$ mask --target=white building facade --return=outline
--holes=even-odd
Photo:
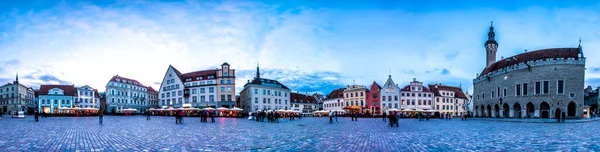
[[[183,74],[172,66],[169,67],[161,84],[159,92],[159,107],[163,108],[172,107],[178,108],[179,107],[224,107],[231,108],[236,104],[235,91],[235,70],[230,68],[229,63],[223,63],[220,69],[197,71]]]
[[[435,110],[441,114],[449,116],[456,116],[454,117],[465,115],[467,111],[465,104],[467,104],[468,99],[466,95],[462,91],[461,87],[446,86],[439,84],[429,84],[430,90],[434,93],[434,97],[435,101],[433,104]]]
[[[401,109],[402,107],[400,92],[401,89],[399,88],[397,84],[394,83],[391,77],[391,75],[389,75],[387,80],[385,84],[383,85],[381,90],[380,93],[380,100],[381,98],[380,106],[383,112],[386,112],[388,115],[390,109]]]
[[[244,89],[240,93],[241,107],[247,112],[255,112],[265,110],[276,110],[280,109],[287,110],[291,109],[290,104],[290,89],[286,87],[286,86],[275,80],[260,78],[259,68],[257,66],[257,72],[255,78],[244,85]]]
[[[326,111],[332,111],[337,110],[339,111],[344,110],[345,106],[344,93],[345,88],[341,88],[339,89],[334,90],[329,94],[327,95],[325,100],[323,102],[323,109]]]
[[[433,93],[427,87],[423,86],[423,83],[416,80],[417,79],[412,79],[414,80],[408,85],[401,89],[401,95],[402,109],[419,110],[432,110],[433,108],[433,102],[432,104],[433,97]]]
[[[100,97],[97,90],[87,85],[84,85],[84,86],[77,88],[76,95],[74,98],[75,103],[74,107],[87,108],[95,108],[99,109],[100,107]]]
[[[107,112],[115,113],[119,113],[123,109],[135,109],[140,113],[147,111],[148,99],[148,91],[147,87],[142,84],[138,81],[133,79],[122,77],[118,75],[112,77],[106,86],[106,97],[108,108]]]

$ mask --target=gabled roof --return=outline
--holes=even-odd
[[[147,89],[149,93],[158,93],[158,92],[154,90],[151,86],[148,86]]]
[[[533,61],[551,58],[571,58],[578,59],[579,49],[581,48],[549,48],[551,49],[546,49],[528,52],[520,54],[510,57],[504,59],[496,62],[487,67],[481,72],[480,77],[491,72],[507,67],[521,63],[525,63],[529,61]]]
[[[290,97],[291,103],[317,103],[315,98],[311,96],[309,96],[302,94],[290,92]]]
[[[449,91],[454,92],[454,95],[456,98],[467,99],[466,95],[463,92],[461,88],[452,86],[447,86],[436,84],[429,84],[429,87],[434,94],[434,96],[442,96],[440,92],[441,91]]]
[[[63,90],[65,96],[76,96],[77,88],[74,87],[74,85],[41,85],[39,91],[38,95],[48,95],[50,89],[57,88]]]
[[[375,82],[377,81],[374,81],[371,86],[372,89],[374,85],[375,86],[380,90],[383,88],[377,83]]]
[[[346,88],[340,88],[335,90],[334,90],[326,96],[326,99],[338,98],[342,98],[344,97],[344,93],[343,93],[345,89]]]
[[[387,89],[391,84],[392,87],[396,87],[396,85],[393,81],[391,77],[391,74],[386,81],[384,85]]]
[[[113,82],[125,83],[128,84],[137,86],[142,87],[147,87],[145,86],[141,83],[138,81],[134,79],[127,78],[119,76],[120,75],[116,75],[112,77],[110,81]],[[121,81],[117,81],[118,78]],[[127,82],[123,82],[124,79]]]

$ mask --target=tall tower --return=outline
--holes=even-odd
[[[493,20],[491,23],[490,30],[488,33],[488,39],[485,44],[486,50],[486,56],[487,58],[486,63],[486,67],[488,67],[496,61],[496,55],[498,44],[496,40],[495,39],[495,34],[493,26]]]

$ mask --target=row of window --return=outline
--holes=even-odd
[[[417,94],[413,93],[401,93],[401,96],[404,97],[431,97],[431,94],[427,93],[422,93],[424,94],[420,93],[415,93]]]
[[[394,101],[398,101],[398,96],[393,96],[394,98],[393,97]],[[390,101],[392,101],[392,96],[387,96],[388,97],[387,99]],[[382,101],[386,101],[386,97],[386,96],[383,96],[382,97]]]
[[[118,98],[115,103],[115,99],[113,98],[111,98],[111,103],[124,104],[140,105],[147,105],[147,103],[142,101],[136,100],[120,99]]]
[[[346,98],[353,97],[359,97],[359,96],[358,92],[354,92],[354,94],[352,93],[347,93],[345,94]],[[363,97],[364,96],[363,92],[360,92],[360,97]]]
[[[271,94],[271,90],[263,89],[262,92],[263,95],[281,96],[282,96],[282,91],[273,90],[273,94]],[[258,89],[254,89],[254,94],[258,94],[259,90]],[[284,92],[283,96],[286,97],[287,97],[288,93],[286,92]]]
[[[48,100],[42,99],[41,102],[41,104],[60,104],[58,103],[63,104],[71,104],[71,101],[69,100]]]
[[[145,98],[146,95],[144,94],[139,93],[141,94],[139,94],[135,92],[134,93],[128,92],[124,92],[116,90],[116,91],[113,89],[111,89],[111,95],[124,96],[140,97]]]
[[[147,91],[147,89],[142,87],[134,86],[130,86],[125,84],[119,83],[112,83],[111,81],[110,85],[112,86],[124,88],[127,88],[139,91]],[[134,84],[137,85],[137,83]]]
[[[325,103],[323,106],[327,108],[334,107],[338,107],[355,106],[365,106],[364,101],[361,100],[360,102],[358,101],[354,102],[356,101],[350,101],[334,103]]]
[[[440,109],[440,105],[436,105],[436,110],[456,110],[454,109],[458,110],[460,108],[458,108],[459,106],[442,105],[442,109]]]
[[[402,100],[402,105],[432,105],[431,100],[416,100],[412,99],[414,100]]]
[[[192,86],[192,87],[194,86],[209,85],[215,84],[214,83],[214,81],[210,80],[212,81],[205,81],[195,82],[185,83],[184,85],[189,87]],[[231,83],[231,80],[228,80],[229,83]],[[222,82],[223,84],[223,79]]]
[[[549,94],[550,90],[551,82],[549,81],[537,81],[539,82],[534,82],[533,90],[535,95],[545,94]],[[529,89],[532,89],[529,87],[529,83],[523,83],[519,84],[515,84],[515,91],[514,95],[517,96],[525,96],[529,95]],[[491,91],[491,98],[504,97],[508,96],[507,95],[507,90],[506,88],[502,89],[502,94],[499,86],[495,91]],[[565,84],[564,80],[558,80],[556,86],[556,93],[559,94],[564,94],[564,88]],[[485,100],[485,93],[482,93],[481,98]],[[481,99],[479,95],[477,95],[477,99]]]
[[[15,87],[10,87],[11,92],[12,91],[15,91]],[[9,88],[8,87],[4,89],[6,90],[4,91],[9,92]],[[0,89],[0,93],[4,92],[3,91],[3,89]]]
[[[285,100],[284,103],[282,103],[281,99],[274,99],[274,104],[285,104],[287,105],[288,104],[288,100]],[[269,98],[263,98],[263,102],[261,103],[266,104],[271,104],[271,99]],[[256,97],[255,96],[254,103],[257,104],[259,103],[259,99]]]
[[[455,100],[451,99],[442,98],[442,103],[452,103],[452,104],[455,102],[453,101]],[[439,99],[441,98],[436,98],[436,102],[440,102]],[[457,100],[456,100],[457,102],[459,101]]]

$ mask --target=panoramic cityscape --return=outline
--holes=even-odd
[[[0,141],[0,151],[595,151],[600,150],[599,136],[592,132],[600,125],[600,62],[597,58],[600,44],[600,2],[587,1],[450,1],[125,1],[8,1],[0,4],[0,126],[4,127]]]

